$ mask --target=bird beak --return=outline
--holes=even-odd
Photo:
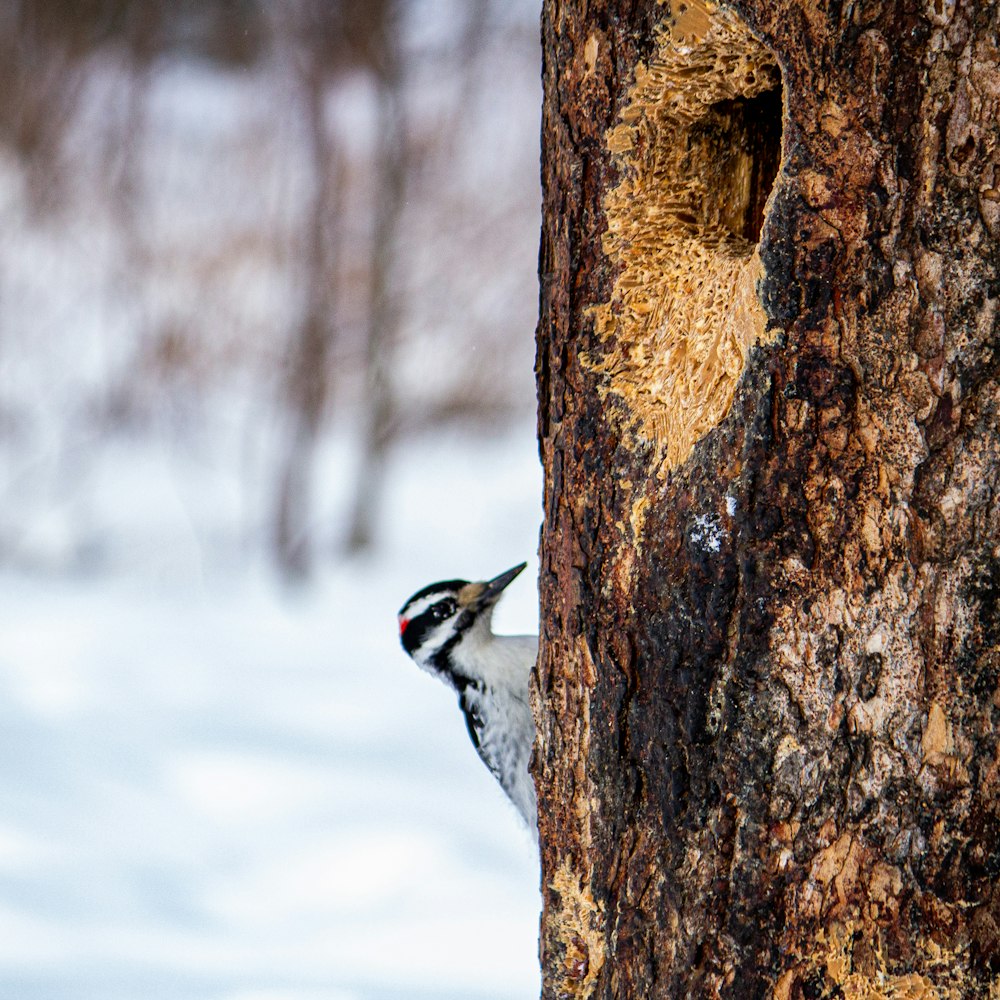
[[[503,591],[526,567],[527,563],[523,562],[484,583],[484,589],[478,599],[477,604],[491,604],[495,602]]]

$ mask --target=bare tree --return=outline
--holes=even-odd
[[[327,95],[331,71],[337,67],[338,52],[329,43],[340,27],[338,6],[313,0],[302,0],[291,8],[293,16],[285,23],[291,32],[289,54],[294,68],[297,104],[301,108],[313,179],[313,195],[305,217],[306,237],[303,243],[303,301],[301,317],[289,347],[283,391],[289,425],[279,466],[277,500],[273,524],[274,544],[279,566],[291,578],[308,574],[313,548],[310,536],[314,455],[328,403],[330,386],[329,360],[334,334],[337,215],[342,183],[342,164],[327,122]]]
[[[334,287],[337,264],[334,251],[343,176],[340,154],[329,138],[325,103],[330,78],[350,70],[368,73],[376,93],[374,180],[370,194],[372,233],[368,273],[368,300],[363,337],[365,383],[362,404],[361,462],[349,532],[350,548],[361,549],[371,543],[376,505],[384,475],[393,414],[390,358],[398,331],[394,262],[399,218],[403,207],[407,161],[398,11],[393,0],[372,3],[348,0],[329,5],[305,0],[298,7],[297,44],[300,88],[311,140],[311,159],[317,183],[311,212],[304,314],[291,348],[284,391],[292,423],[282,458],[273,536],[280,566],[290,576],[306,575],[314,548],[309,534],[313,511],[311,483],[315,452],[332,384],[330,361],[335,318]]]
[[[1000,984],[1000,372],[1000,69],[997,4],[736,0],[723,4],[612,0],[576,5],[545,0],[542,304],[538,335],[539,426],[546,481],[541,580],[542,624],[537,696],[544,998],[994,998]]]
[[[27,181],[26,190],[32,209],[42,214],[60,203],[70,171],[62,147],[64,136],[78,109],[87,73],[86,58],[103,36],[90,11],[70,5],[66,10],[42,0],[14,0],[0,7],[0,137],[0,141],[15,151],[24,167]],[[108,13],[128,0],[107,0]]]
[[[348,549],[356,552],[370,547],[374,539],[378,508],[381,499],[395,415],[392,362],[399,332],[399,302],[397,248],[400,219],[405,203],[406,181],[409,163],[404,93],[404,78],[397,4],[392,0],[366,5],[370,19],[371,61],[377,94],[377,108],[375,170],[376,181],[373,199],[373,235],[371,253],[368,306],[365,335],[365,378],[362,402],[362,429],[359,473],[354,489],[354,504],[348,531]]]

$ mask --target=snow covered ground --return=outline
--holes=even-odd
[[[536,552],[541,481],[532,426],[526,423],[494,441],[438,438],[409,443],[396,457],[380,555],[329,567],[314,587],[299,593],[282,592],[265,571],[214,556],[226,548],[204,538],[239,523],[236,489],[205,490],[196,468],[175,464],[159,478],[147,450],[111,456],[101,524],[136,553],[91,571],[0,573],[0,992],[1,1000],[445,1000],[537,997],[538,872],[534,846],[498,787],[475,757],[452,694],[408,662],[397,643],[395,612],[412,590],[441,577],[493,575]],[[533,561],[497,612],[498,631],[536,631]],[[342,475],[336,448],[326,460],[326,476]],[[214,498],[205,510],[177,497]]]
[[[75,119],[63,139],[66,175],[47,211],[30,202],[29,170],[5,147],[0,158],[0,1000],[510,1000],[538,995],[538,872],[533,841],[471,747],[453,694],[412,665],[398,646],[395,613],[412,591],[436,579],[493,575],[527,558],[530,568],[504,595],[496,625],[507,632],[536,630],[535,564],[542,487],[531,409],[538,218],[538,58],[534,1],[496,5],[526,30],[499,33],[470,80],[448,78],[433,56],[461,20],[454,2],[413,4],[414,47],[428,49],[410,91],[421,160],[402,227],[400,293],[407,310],[396,371],[404,429],[393,460],[375,555],[337,563],[354,478],[364,353],[356,329],[364,283],[350,270],[334,365],[338,377],[312,486],[318,578],[298,591],[283,590],[267,565],[277,468],[287,442],[279,383],[287,343],[301,312],[300,219],[312,209],[310,164],[288,95],[290,65],[267,61],[253,71],[231,71],[186,58],[165,59],[147,76],[144,114],[132,121],[128,88],[138,85],[115,55],[93,56]],[[413,436],[471,373],[525,417],[493,437]],[[363,85],[330,97],[331,128],[363,182],[372,135]],[[344,246],[367,247],[366,185],[356,180],[358,209],[344,224]],[[460,119],[453,138],[431,132]]]

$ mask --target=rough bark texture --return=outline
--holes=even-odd
[[[542,292],[538,355],[541,443],[546,479],[535,771],[541,800],[543,997],[1000,997],[1000,347],[1000,63],[998,3],[944,0],[740,0],[716,9],[699,0],[545,1]],[[775,118],[781,117],[780,159],[775,178]]]

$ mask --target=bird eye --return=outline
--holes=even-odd
[[[432,607],[431,612],[435,620],[441,621],[451,616],[456,611],[456,605],[454,601],[450,599],[446,599],[437,603]]]

